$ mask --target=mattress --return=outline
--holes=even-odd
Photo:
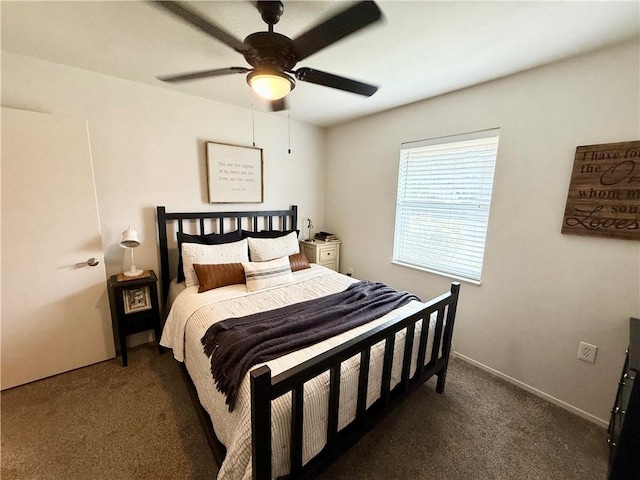
[[[342,291],[357,280],[312,263],[312,268],[294,272],[294,283],[255,292],[247,292],[245,285],[232,285],[197,294],[197,286],[184,288],[175,298],[163,331],[161,345],[172,349],[175,359],[184,363],[197,390],[200,402],[210,416],[217,437],[228,450],[218,474],[218,480],[251,480],[251,422],[249,374],[242,380],[234,410],[230,413],[223,394],[216,390],[210,370],[209,358],[204,354],[201,339],[211,324],[232,317],[237,317],[268,310]],[[322,449],[326,441],[329,374],[326,372],[304,384],[303,463],[307,462]],[[423,307],[422,303],[414,301],[372,322],[298,351],[283,356],[265,363],[275,375],[394,318],[407,316]],[[273,478],[284,475],[289,471],[290,406],[291,395],[287,394],[272,402],[272,424]],[[342,429],[355,418],[360,354],[342,363],[338,428]],[[380,342],[371,349],[367,407],[379,397],[384,343]],[[400,380],[405,337],[405,330],[396,335],[391,384],[392,389]],[[411,375],[415,372],[421,320],[416,324]],[[426,358],[430,358],[434,335],[430,331]],[[435,315],[429,321],[431,331],[435,329]]]

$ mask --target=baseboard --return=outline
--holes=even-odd
[[[608,420],[601,419],[587,412],[567,403],[552,396],[503,373],[457,352],[455,352],[454,357],[478,367],[511,383],[562,408],[605,428],[608,428]]]

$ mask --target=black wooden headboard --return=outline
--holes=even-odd
[[[253,231],[278,229],[279,230],[292,230],[297,229],[297,206],[293,205],[289,210],[253,211],[227,212],[205,212],[167,213],[164,206],[157,206],[157,218],[160,253],[160,278],[162,290],[162,303],[166,302],[172,275],[170,265],[170,249],[175,247],[177,256],[177,232],[197,234],[216,233],[223,233],[239,229],[244,229]],[[191,227],[189,231],[185,230],[187,226]]]

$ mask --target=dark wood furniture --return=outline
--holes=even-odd
[[[160,254],[160,279],[163,302],[167,300],[171,279],[176,277],[178,252],[177,251],[177,233],[197,233],[201,234],[212,233],[222,234],[244,228],[251,231],[268,230],[292,230],[297,228],[297,206],[293,205],[290,210],[255,211],[237,212],[201,212],[179,213],[167,213],[164,206],[157,206],[157,218]],[[194,223],[198,231],[185,232],[185,223]],[[170,266],[171,249],[174,253],[172,266]]]
[[[610,480],[635,480],[640,479],[640,377],[637,377],[640,373],[640,319],[630,318],[630,340],[621,377],[609,426],[610,465],[609,476]]]
[[[116,351],[121,353],[123,367],[128,365],[126,341],[126,336],[144,331],[154,329],[156,339],[159,343],[161,333],[159,301],[157,287],[158,278],[153,270],[149,270],[139,277],[118,281],[119,275],[112,275],[108,281],[108,288],[113,330],[116,347]],[[163,349],[159,348],[161,354]]]
[[[450,291],[426,303],[423,309],[407,317],[394,319],[316,357],[273,377],[268,367],[263,366],[250,372],[251,387],[252,469],[254,479],[271,479],[272,465],[271,427],[271,401],[291,391],[291,472],[287,479],[313,478],[401,402],[408,395],[433,376],[437,377],[436,391],[441,394],[444,390],[460,284],[453,283]],[[217,233],[242,228],[243,218],[257,230],[258,218],[264,217],[268,227],[283,230],[297,228],[297,210],[294,205],[290,210],[259,212],[167,213],[164,207],[158,206],[157,211],[162,272],[161,277],[163,298],[166,298],[172,276],[169,272],[169,232],[183,231],[183,221],[196,222],[200,234],[215,233],[205,229],[205,221],[215,220],[218,224]],[[306,464],[302,466],[302,444],[304,401],[304,382],[326,371],[330,371],[329,400],[329,414],[327,420],[327,443],[323,450]],[[356,419],[342,430],[337,429],[340,398],[340,373],[342,361],[359,354],[361,358],[357,397]],[[367,409],[366,404],[371,346],[381,341],[385,342],[380,398]],[[209,415],[199,403],[196,391],[183,364],[183,373],[216,460],[220,463],[226,452],[223,445],[216,438]],[[391,378],[395,333],[406,329],[406,347],[403,354],[401,383],[391,389]],[[433,313],[436,318],[431,358],[426,358],[429,328],[420,328],[416,372],[410,376],[413,341],[417,332],[416,325],[419,321],[430,319]]]

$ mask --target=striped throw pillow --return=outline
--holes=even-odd
[[[256,291],[285,284],[292,283],[294,278],[292,273],[288,256],[283,257],[268,261],[262,262],[242,262],[245,274],[247,291]]]

